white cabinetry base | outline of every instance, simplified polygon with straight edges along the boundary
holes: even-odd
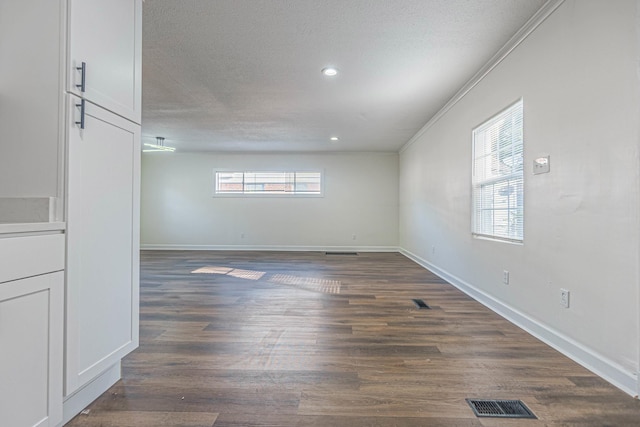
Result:
[[[121,378],[121,362],[118,362],[80,389],[66,398],[63,404],[63,420],[59,427],[67,423],[107,390]]]

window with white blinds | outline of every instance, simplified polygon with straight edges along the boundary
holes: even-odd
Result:
[[[322,176],[321,172],[305,172],[297,171],[293,172],[285,171],[215,171],[215,195],[233,194],[240,195],[322,195]]]
[[[519,101],[473,130],[473,156],[472,189],[473,207],[472,231],[474,235],[522,243],[524,231],[523,140],[523,101]]]

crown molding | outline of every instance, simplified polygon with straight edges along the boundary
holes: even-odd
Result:
[[[517,47],[562,4],[566,0],[548,0],[509,40],[463,87],[406,143],[399,149],[400,154],[407,149],[414,143],[441,118],[481,81],[497,66]]]

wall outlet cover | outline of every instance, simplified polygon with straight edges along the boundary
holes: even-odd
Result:
[[[560,301],[561,305],[565,308],[569,308],[570,298],[570,291],[565,289],[560,288],[560,295],[561,299]]]
[[[539,157],[533,160],[533,174],[541,174],[550,172],[550,156],[546,156],[544,157]]]

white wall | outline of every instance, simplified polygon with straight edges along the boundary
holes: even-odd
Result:
[[[142,162],[141,240],[143,248],[170,248],[303,249],[327,249],[342,248],[395,250],[398,243],[398,153],[318,154],[265,154],[145,153]],[[213,197],[213,174],[216,169],[237,170],[324,170],[324,197]]]
[[[477,85],[400,153],[400,246],[413,258],[443,275],[462,288],[632,394],[637,394],[639,331],[639,159],[638,4],[634,0],[567,0]],[[471,237],[471,129],[521,97],[524,101],[525,163],[525,238],[523,246],[477,239]],[[544,155],[551,155],[551,173],[532,176],[532,159]],[[565,310],[559,303],[561,286],[571,291],[571,307]],[[510,285],[502,284],[502,270],[510,270]]]
[[[60,50],[61,12],[62,1],[40,2],[37,7],[31,2],[3,1],[0,6],[0,60],[0,197],[17,198],[30,197],[62,197],[63,170],[61,160],[60,127],[63,115],[58,113],[61,98],[60,61],[63,55]]]

